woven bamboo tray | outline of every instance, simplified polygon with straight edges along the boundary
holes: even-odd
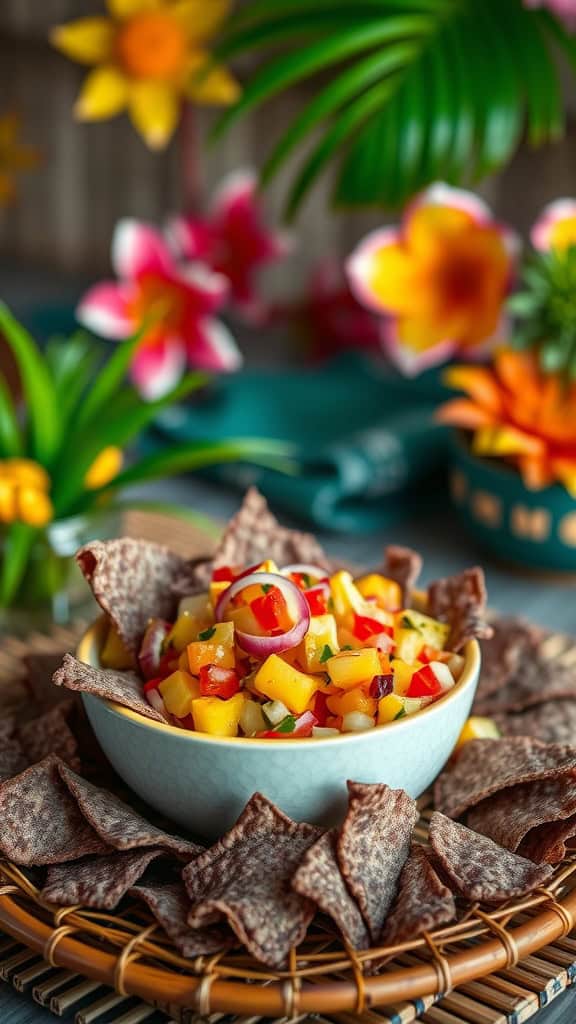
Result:
[[[200,1014],[225,1013],[292,1018],[313,1014],[336,1015],[343,1022],[373,1007],[396,1007],[409,1001],[421,1012],[454,989],[472,985],[487,976],[520,970],[520,978],[530,977],[535,953],[567,936],[576,922],[576,851],[557,867],[548,887],[486,913],[478,906],[471,906],[457,922],[413,942],[356,953],[346,948],[324,920],[319,918],[305,942],[291,954],[289,970],[272,973],[242,951],[188,960],[183,959],[141,905],[123,904],[116,913],[94,912],[81,907],[59,908],[41,901],[32,879],[13,864],[0,861],[0,928],[51,964],[111,987],[120,995],[134,995],[184,1021],[183,1007]],[[40,653],[74,647],[76,633],[59,629],[50,638],[34,634],[25,642],[4,638],[0,655],[0,702],[16,707],[25,692],[20,682],[24,653]],[[418,836],[425,841],[430,810],[428,798],[421,798]],[[564,637],[549,646],[555,658],[567,645]],[[378,974],[368,974],[367,965],[378,966]],[[521,960],[529,965],[527,972],[516,967]]]

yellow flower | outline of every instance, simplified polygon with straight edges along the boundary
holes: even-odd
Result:
[[[239,85],[225,67],[212,62],[208,46],[230,10],[230,0],[107,0],[109,16],[85,17],[55,28],[50,39],[59,50],[72,59],[93,67],[86,78],[75,108],[76,118],[86,121],[106,119],[127,110],[136,129],[151,149],[160,149],[166,146],[176,128],[183,98],[202,104],[226,105],[234,102],[239,94]]]
[[[46,526],[53,519],[54,511],[49,495],[50,479],[43,467],[31,460],[15,458],[0,461],[0,523],[8,524],[17,521],[39,528]]]
[[[14,198],[16,193],[14,178],[19,172],[31,169],[38,163],[39,155],[37,150],[19,141],[20,119],[16,113],[12,112],[0,117],[0,206],[9,204]]]
[[[109,446],[101,451],[86,474],[84,482],[87,489],[91,490],[95,490],[105,486],[118,475],[123,463],[123,455],[122,450],[114,446]]]

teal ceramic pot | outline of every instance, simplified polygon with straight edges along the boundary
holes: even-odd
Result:
[[[502,460],[482,458],[472,455],[465,434],[454,433],[451,440],[451,458],[450,489],[453,501],[467,527],[476,540],[501,559],[534,569],[572,573],[576,572],[576,502],[563,487],[557,485],[538,491],[527,490],[518,472]]]

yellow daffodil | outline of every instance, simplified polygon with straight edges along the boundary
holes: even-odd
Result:
[[[105,486],[115,478],[119,473],[123,463],[123,452],[117,447],[113,446],[109,446],[101,451],[86,474],[84,482],[87,489],[92,490],[96,490]]]
[[[37,149],[19,142],[20,126],[20,118],[16,113],[11,112],[0,117],[0,206],[7,205],[14,199],[16,193],[15,184],[15,177],[19,172],[32,169],[38,163],[39,155]]]
[[[161,149],[169,142],[178,122],[182,99],[201,104],[228,105],[239,96],[239,85],[225,67],[212,62],[208,47],[229,11],[231,0],[107,0],[109,16],[85,17],[55,28],[51,36],[52,43],[68,57],[93,68],[86,78],[75,108],[77,118],[86,122],[105,119],[127,110],[136,129],[151,149]]]
[[[50,478],[42,466],[32,460],[15,458],[0,461],[0,523],[8,524],[18,521],[34,527],[42,528],[52,521],[54,513],[53,505],[49,496]]]

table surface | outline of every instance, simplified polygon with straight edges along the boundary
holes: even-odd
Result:
[[[329,551],[348,558],[356,564],[368,566],[378,564],[384,544],[394,542],[409,545],[419,550],[424,558],[423,582],[474,564],[482,563],[486,571],[490,604],[505,613],[519,612],[548,627],[576,633],[576,603],[574,599],[576,580],[545,579],[541,576],[523,573],[491,561],[473,545],[449,508],[431,515],[428,511],[420,515],[416,498],[413,513],[407,520],[390,531],[364,536],[348,538],[333,535],[320,537]],[[239,497],[237,493],[204,481],[179,479],[170,483],[148,487],[138,495],[183,504],[222,521],[226,520],[238,506]],[[25,997],[16,995],[7,985],[0,988],[0,1024],[45,1024],[54,1018]],[[533,1019],[539,1024],[573,1024],[576,1017],[576,992],[569,991]]]

